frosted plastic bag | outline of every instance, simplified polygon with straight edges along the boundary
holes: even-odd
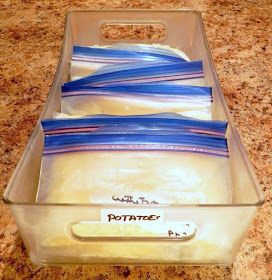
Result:
[[[177,48],[173,48],[167,45],[157,44],[144,44],[124,43],[116,43],[107,47],[111,49],[129,50],[138,52],[143,53],[149,53],[157,55],[163,55],[181,58],[185,61],[190,61],[189,57],[183,52]]]
[[[71,80],[78,79],[91,74],[102,67],[107,65],[111,65],[119,63],[126,63],[146,61],[147,62],[176,62],[189,61],[189,58],[181,51],[165,47],[159,46],[140,45],[128,44],[116,44],[109,46],[93,46],[89,47],[79,46],[73,46],[73,53],[71,63]]]
[[[208,121],[184,117],[180,115],[171,113],[166,113],[147,115],[116,116],[108,115],[96,115],[73,118],[66,114],[56,113],[55,118],[42,120],[42,126],[45,135],[72,133],[92,132],[101,133],[130,133],[149,132],[168,133],[172,132],[173,133],[185,131],[190,132],[212,135],[220,137],[225,137],[227,126],[227,121]]]
[[[101,68],[89,76],[76,80],[65,83],[66,86],[76,86],[89,85],[96,86],[113,85],[125,83],[137,83],[160,82],[164,82],[169,81],[181,84],[185,83],[193,85],[205,85],[203,70],[202,61],[189,61],[191,62],[169,63],[156,63],[152,62],[132,63],[122,63],[113,65],[105,66]]]
[[[228,164],[228,152],[226,139],[193,133],[179,133],[168,135],[146,134],[127,134],[123,135],[117,134],[102,135],[89,133],[71,133],[73,134],[46,135],[37,200],[38,202],[67,203],[101,203],[134,204],[151,204],[230,203],[231,197],[230,171]]]
[[[62,99],[61,112],[67,114],[74,115],[108,114],[113,115],[129,115],[152,114],[164,112],[170,112],[180,114],[184,116],[208,120],[212,118],[212,89],[208,87],[202,87],[186,86],[163,84],[139,84],[135,85],[124,85],[103,87],[77,86],[72,87],[65,85],[62,88]]]

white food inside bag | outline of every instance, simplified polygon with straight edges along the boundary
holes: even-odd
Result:
[[[228,158],[203,154],[185,152],[135,151],[80,151],[49,155],[43,157],[37,201],[41,202],[64,203],[118,203],[112,198],[122,198],[123,196],[144,197],[149,201],[155,201],[161,204],[214,203],[219,204],[231,202],[231,191],[230,172],[228,164]]]
[[[61,112],[70,115],[89,115],[98,114],[121,115],[138,115],[168,112],[176,113],[188,117],[210,120],[212,116],[210,101],[201,101],[178,99],[171,99],[162,98],[137,96],[122,96],[114,95],[116,96],[94,95],[96,96],[88,95],[84,96],[80,95],[78,96],[64,97],[62,100]]]

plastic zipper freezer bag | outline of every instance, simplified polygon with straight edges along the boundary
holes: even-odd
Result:
[[[107,66],[101,68],[89,76],[76,80],[65,83],[65,86],[76,86],[89,85],[98,86],[113,85],[125,83],[137,83],[160,82],[164,82],[168,81],[180,84],[199,85],[205,85],[202,61],[190,61],[192,62],[168,63],[156,63],[152,62],[134,63],[124,63]]]
[[[228,164],[228,152],[226,139],[194,133],[183,133],[154,135],[150,132],[149,134],[127,134],[123,135],[117,134],[102,135],[89,133],[76,133],[45,136],[45,143],[37,198],[37,202],[62,203],[123,203],[132,204],[136,201],[141,204],[152,203],[156,204],[227,203],[231,202],[231,193],[230,172]]]
[[[106,87],[76,86],[75,87],[67,86],[62,86],[62,99],[61,112],[67,114],[74,115],[108,114],[113,115],[131,115],[152,114],[164,112],[170,112],[180,114],[184,116],[208,120],[212,118],[212,89],[208,87],[198,87],[163,84],[139,85],[125,85]]]
[[[145,44],[125,43],[116,43],[107,47],[111,49],[128,50],[135,51],[141,53],[147,53],[157,55],[163,55],[173,57],[181,58],[185,61],[190,61],[189,57],[183,52],[177,48],[174,48],[167,45],[157,44]]]
[[[108,65],[112,65],[120,63],[145,62],[157,62],[161,63],[168,62],[173,62],[175,63],[189,60],[185,54],[178,50],[174,51],[165,47],[153,47],[146,45],[117,44],[106,47],[93,46],[89,47],[79,46],[74,46],[73,51],[71,63],[71,80],[78,79],[91,74],[102,67]]]
[[[118,116],[108,115],[96,115],[74,118],[70,118],[69,115],[57,114],[55,118],[42,120],[43,131],[45,135],[73,133],[95,132],[113,133],[139,133],[139,131],[157,131],[158,133],[165,132],[169,134],[170,132],[175,133],[183,131],[191,132],[210,135],[221,137],[225,137],[227,126],[227,121],[210,121],[188,118],[177,114],[165,113],[160,114],[144,115]]]

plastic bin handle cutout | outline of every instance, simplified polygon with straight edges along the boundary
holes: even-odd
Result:
[[[165,241],[187,241],[192,239],[196,234],[196,226],[194,223],[185,221],[183,222],[164,222],[160,224],[143,224],[145,223],[133,224],[128,223],[126,224],[121,224],[117,223],[115,224],[103,223],[96,221],[89,221],[80,221],[72,223],[68,225],[68,233],[72,239],[79,241],[84,241],[88,242],[93,241],[111,241],[109,242],[118,241],[130,241],[134,242],[141,241],[156,241],[160,240]]]
[[[101,25],[100,30],[100,39],[108,41],[116,41],[120,42],[124,41],[128,42],[129,41],[139,41],[139,40],[147,42],[164,42],[167,38],[167,33],[166,24],[159,22],[125,22],[110,22],[109,23],[105,22]]]

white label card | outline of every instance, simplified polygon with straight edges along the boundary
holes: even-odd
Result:
[[[155,224],[162,223],[163,221],[163,210],[157,209],[150,209],[147,208],[143,209],[101,209],[101,223],[118,224]]]

